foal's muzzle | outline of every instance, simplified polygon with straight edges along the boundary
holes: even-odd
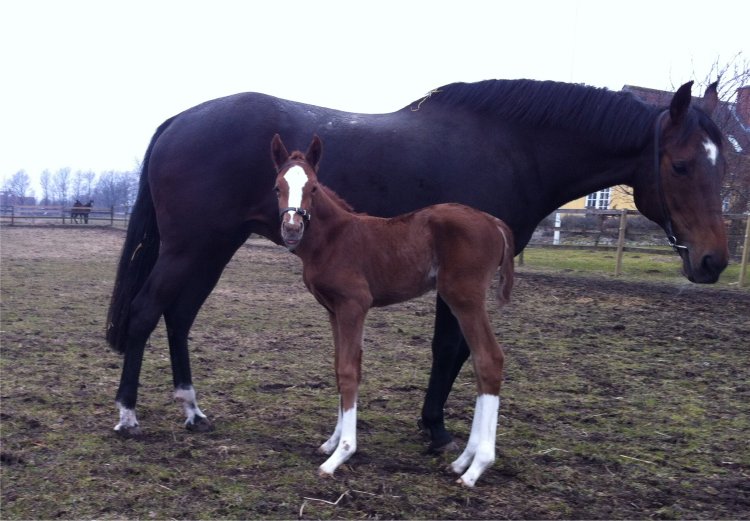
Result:
[[[284,242],[288,249],[293,250],[297,247],[304,233],[306,223],[310,221],[310,213],[302,208],[291,208],[284,208],[280,210],[281,224],[281,235]],[[285,216],[289,215],[289,212],[293,212],[289,221],[285,220]],[[295,216],[301,217],[295,220]]]

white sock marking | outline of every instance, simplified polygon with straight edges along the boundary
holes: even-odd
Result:
[[[194,389],[191,385],[188,389],[176,389],[174,395],[174,399],[181,402],[186,418],[186,425],[194,423],[196,417],[207,418],[198,407],[196,399],[196,394]]]
[[[464,472],[459,481],[472,488],[480,476],[495,461],[495,447],[498,413],[500,400],[499,396],[484,394],[477,397],[475,412],[470,435],[467,445],[464,451],[451,465],[453,471],[458,474]]]
[[[117,403],[119,410],[119,422],[114,428],[115,431],[119,431],[124,428],[130,428],[139,426],[134,409],[127,408],[119,403]]]
[[[333,475],[334,471],[343,463],[349,459],[356,451],[357,445],[356,434],[357,408],[356,404],[349,410],[343,411],[340,422],[341,426],[340,437],[336,448],[332,455],[318,468],[321,475]]]

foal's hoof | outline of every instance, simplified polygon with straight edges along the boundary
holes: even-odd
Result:
[[[213,431],[215,427],[206,417],[196,416],[192,422],[187,422],[185,426],[188,431],[194,432],[198,432],[203,433]]]
[[[114,431],[117,436],[124,439],[135,439],[143,437],[143,432],[137,424],[133,426],[118,426]]]
[[[332,479],[333,477],[333,473],[329,473],[321,469],[318,469],[318,475],[320,478],[327,479]]]

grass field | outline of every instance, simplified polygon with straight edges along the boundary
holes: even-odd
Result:
[[[524,266],[531,269],[555,272],[569,272],[584,275],[613,275],[616,267],[616,253],[607,251],[590,249],[585,250],[561,249],[535,247],[526,249],[523,256]],[[625,280],[647,280],[681,284],[686,281],[681,274],[681,262],[678,256],[669,251],[665,254],[655,254],[626,252],[623,257],[621,277]],[[739,287],[740,264],[731,262],[717,282],[716,287]],[[746,275],[743,289],[750,289],[750,275]]]
[[[190,337],[194,377],[201,407],[215,423],[216,431],[200,435],[184,431],[181,409],[173,403],[166,334],[161,324],[152,335],[144,363],[138,411],[145,437],[123,441],[112,433],[118,414],[113,402],[122,360],[104,344],[104,321],[123,232],[99,229],[0,227],[0,519],[352,519],[356,518],[419,519],[745,519],[750,517],[750,366],[750,292],[731,286],[696,286],[668,270],[664,278],[614,277],[563,264],[573,251],[544,265],[532,249],[518,275],[512,304],[500,312],[489,302],[493,326],[507,353],[497,443],[498,459],[471,491],[458,487],[446,466],[455,455],[430,455],[416,425],[429,371],[434,295],[371,313],[366,326],[364,376],[360,397],[359,450],[331,479],[319,479],[316,469],[325,459],[314,451],[334,427],[336,400],[331,338],[324,312],[301,284],[299,260],[277,247],[255,240],[240,248],[199,315]],[[468,435],[475,397],[472,371],[468,364],[460,375],[446,407],[447,427],[462,441]]]

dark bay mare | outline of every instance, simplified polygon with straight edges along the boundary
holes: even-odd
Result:
[[[493,80],[450,84],[394,113],[369,115],[342,112],[250,92],[206,102],[169,119],[158,128],[145,154],[138,197],[131,217],[108,314],[107,340],[125,359],[116,399],[121,417],[115,429],[125,437],[141,433],[135,411],[140,370],[147,339],[163,314],[166,323],[176,399],[183,404],[187,429],[206,430],[212,425],[197,405],[188,356],[188,333],[202,304],[213,289],[230,258],[253,232],[281,244],[277,201],[273,191],[276,174],[267,146],[276,132],[282,134],[290,148],[303,148],[315,132],[326,142],[326,155],[321,166],[321,181],[345,198],[356,210],[379,216],[394,216],[436,203],[459,202],[499,217],[514,231],[516,254],[524,248],[537,224],[562,203],[618,183],[632,186],[639,211],[663,227],[681,257],[686,278],[697,283],[714,283],[727,264],[728,254],[719,191],[725,169],[721,133],[709,116],[719,101],[713,84],[699,103],[692,103],[691,82],[679,87],[668,107],[654,109],[628,94],[572,84],[521,80]],[[442,299],[438,297],[432,348],[433,363],[421,418],[435,449],[446,446],[452,439],[443,426],[443,408],[454,381],[469,352],[456,319]],[[356,174],[348,167],[358,164]]]
[[[355,453],[357,446],[357,397],[361,374],[363,331],[368,309],[410,300],[434,289],[456,318],[469,348],[477,381],[477,398],[470,436],[464,451],[450,466],[460,476],[459,482],[470,487],[495,460],[496,432],[504,355],[495,338],[485,305],[486,295],[495,273],[500,271],[496,295],[500,307],[509,302],[513,281],[513,236],[511,230],[498,218],[460,204],[443,203],[391,218],[384,218],[355,213],[340,197],[318,181],[317,173],[323,145],[316,134],[305,154],[299,151],[289,153],[277,133],[271,142],[271,153],[278,175],[275,184],[281,220],[281,235],[285,245],[302,260],[305,286],[328,312],[334,338],[336,380],[340,398],[337,423],[333,434],[318,450],[330,456],[320,467],[320,475],[329,476]],[[354,176],[359,162],[350,165]],[[471,175],[467,173],[465,182],[472,184]]]

